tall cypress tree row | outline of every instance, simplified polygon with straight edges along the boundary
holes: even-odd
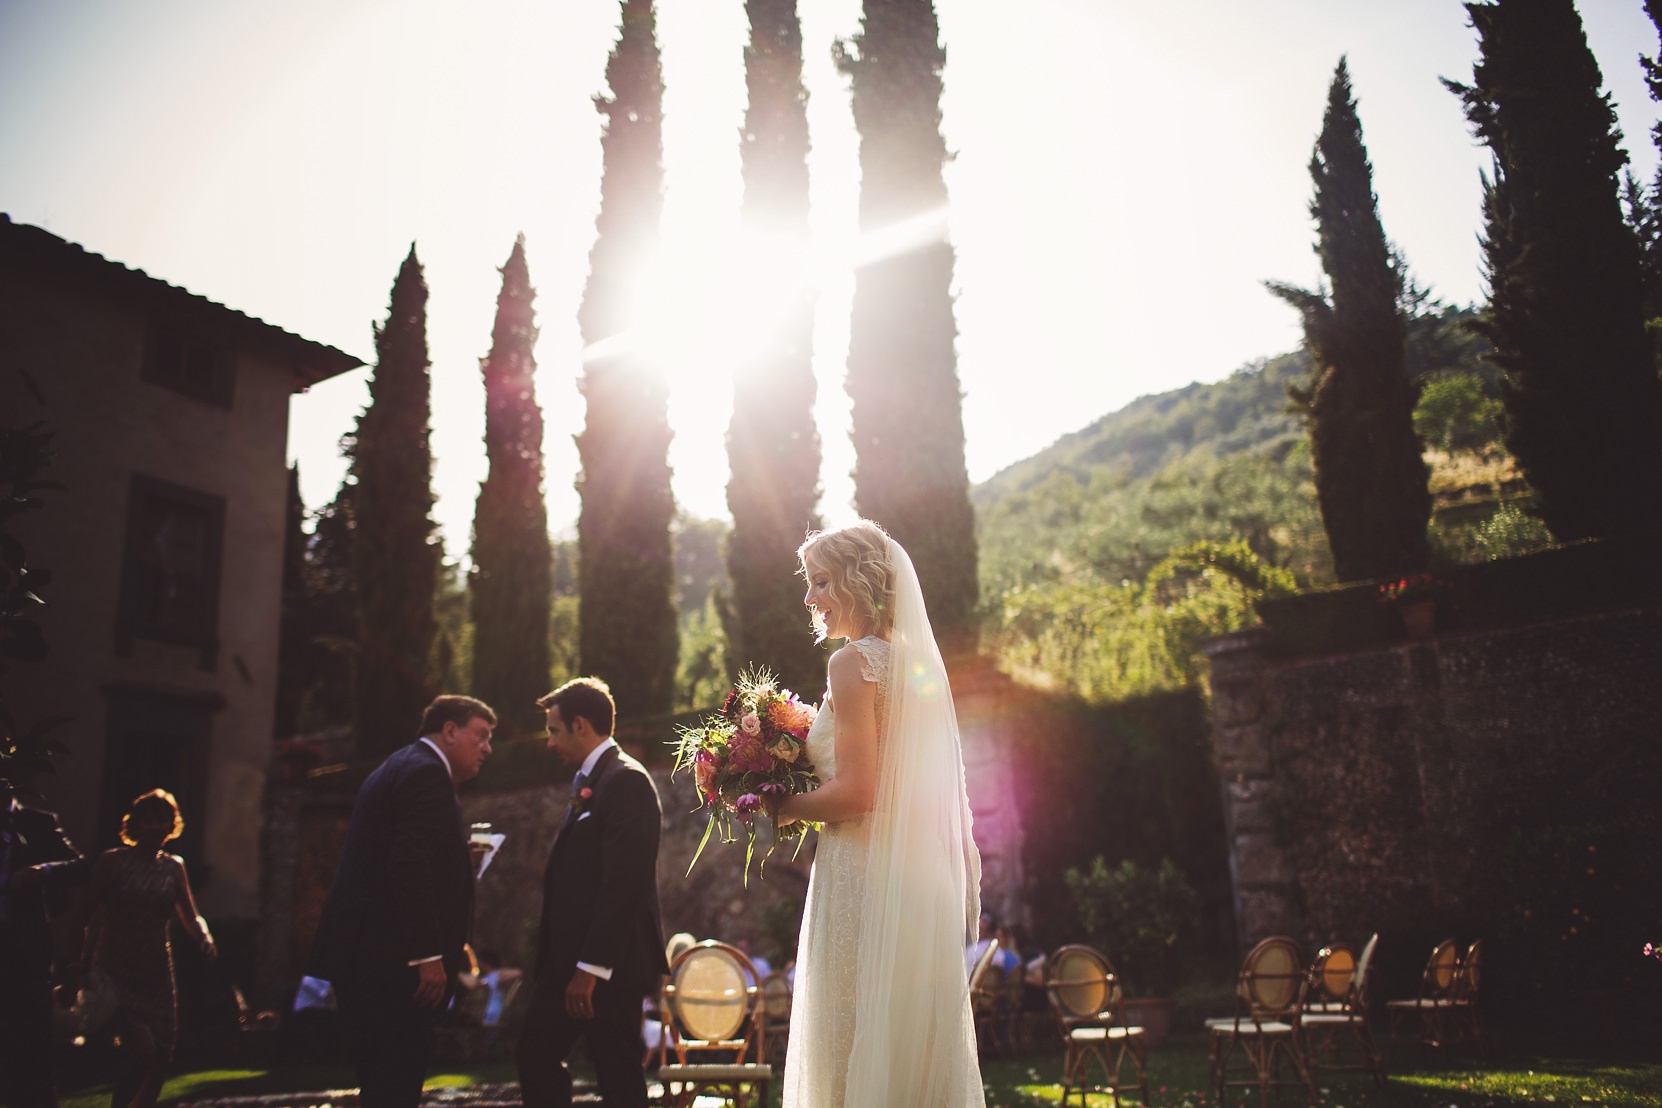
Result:
[[[784,686],[810,694],[824,683],[824,654],[811,639],[794,552],[807,530],[818,527],[820,444],[813,413],[816,386],[812,368],[813,295],[805,280],[809,208],[807,94],[802,81],[802,40],[795,0],[746,0],[751,32],[745,55],[748,104],[741,139],[741,159],[745,188],[742,214],[745,230],[768,250],[766,264],[779,266],[770,276],[785,293],[784,312],[755,324],[768,335],[765,345],[735,373],[735,406],[727,437],[731,475],[726,494],[733,521],[726,557],[732,595],[731,655],[741,664],[763,664],[777,671]]]
[[[596,108],[605,116],[601,202],[579,322],[586,349],[581,390],[586,402],[586,423],[576,440],[581,461],[579,534],[580,648],[583,669],[608,681],[621,710],[631,716],[669,712],[673,705],[678,636],[670,526],[674,513],[668,462],[667,386],[661,372],[624,340],[631,325],[631,296],[640,269],[657,244],[662,203],[662,76],[652,0],[623,0],[621,34],[606,67],[611,96],[596,96]]]
[[[353,561],[358,603],[358,663],[355,704],[358,749],[361,756],[381,756],[409,741],[432,694],[427,673],[436,631],[434,608],[441,554],[432,520],[429,363],[426,335],[427,286],[413,245],[394,283],[387,322],[376,330],[377,364],[370,383],[371,400],[347,446],[353,482]]]
[[[973,509],[969,500],[951,292],[954,252],[942,231],[860,267],[855,278],[847,379],[856,452],[856,506],[862,515],[883,523],[908,550],[916,565],[944,653],[962,658],[976,648],[977,560]],[[851,78],[853,114],[860,137],[860,229],[867,236],[904,224],[923,228],[936,218],[944,228],[947,198],[942,172],[947,154],[941,130],[940,100],[945,59],[932,0],[865,0],[860,32],[837,48],[838,67]]]
[[[1571,0],[1505,0],[1465,5],[1482,42],[1472,86],[1445,82],[1462,100],[1474,131],[1490,148],[1495,162],[1485,193],[1485,255],[1491,293],[1481,327],[1504,374],[1508,446],[1535,491],[1539,514],[1558,540],[1598,537],[1638,541],[1654,538],[1662,524],[1662,396],[1643,323],[1643,292],[1637,244],[1619,209],[1617,176],[1626,162],[1612,107]]]
[[[471,691],[495,707],[504,724],[535,731],[543,715],[534,700],[548,690],[550,678],[549,631],[552,558],[543,488],[543,417],[535,397],[534,302],[521,234],[504,266],[490,353],[481,363],[486,395],[485,439],[489,470],[478,497],[474,522],[470,598],[474,627]]]
[[[1370,166],[1345,60],[1341,57],[1332,80],[1322,128],[1309,167],[1315,188],[1310,210],[1319,230],[1315,248],[1331,287],[1330,293],[1313,292],[1271,282],[1268,288],[1300,310],[1315,370],[1311,388],[1294,396],[1303,404],[1309,424],[1318,501],[1339,580],[1371,579],[1420,571],[1428,562],[1426,531],[1431,509],[1428,475],[1412,423],[1415,394],[1404,367],[1406,326],[1402,309],[1403,275],[1395,265],[1377,211]]]

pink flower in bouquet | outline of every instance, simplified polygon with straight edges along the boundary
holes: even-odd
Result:
[[[761,732],[761,721],[755,712],[745,713],[739,722],[739,728],[745,734],[751,736],[759,736]]]
[[[778,738],[766,748],[770,755],[782,762],[793,764],[797,762],[802,753],[802,745],[797,739],[787,734]]]
[[[740,773],[751,772],[767,773],[772,767],[772,760],[759,738],[739,732],[729,740],[728,749],[730,762],[733,768]]]
[[[735,812],[743,820],[748,823],[763,806],[762,798],[754,793],[747,793],[739,796],[735,803]]]

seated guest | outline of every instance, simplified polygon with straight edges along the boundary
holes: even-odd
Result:
[[[771,963],[763,956],[751,953],[751,945],[747,939],[739,939],[733,945],[748,958],[755,971],[755,976],[749,979],[749,984],[756,985],[772,971]]]
[[[979,937],[966,948],[966,975],[973,974],[976,965],[990,944],[996,940],[996,921],[990,912],[983,911],[979,919]]]

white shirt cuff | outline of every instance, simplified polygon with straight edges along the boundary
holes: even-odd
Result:
[[[611,968],[597,966],[579,961],[576,968],[590,973],[603,980],[609,981],[614,973]]]

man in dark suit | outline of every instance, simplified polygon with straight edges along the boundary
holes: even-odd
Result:
[[[547,711],[547,746],[577,770],[568,812],[552,846],[546,869],[536,975],[517,1051],[524,1108],[563,1108],[571,1103],[572,1084],[565,1060],[578,1037],[584,1038],[604,1102],[611,1108],[641,1108],[647,1103],[640,1032],[641,1002],[667,971],[655,881],[662,812],[655,784],[641,764],[621,751],[611,737],[616,710],[606,684],[594,678],[582,678],[568,683],[537,701]]]
[[[66,836],[52,812],[21,805],[13,796],[0,799],[0,1102],[12,1108],[57,1108],[52,1075],[51,994],[52,935],[48,921],[49,895],[61,895],[66,886],[84,880],[87,867],[79,851]]]
[[[485,703],[465,696],[439,696],[425,711],[418,740],[390,755],[364,782],[357,796],[337,870],[318,927],[310,973],[333,984],[347,1047],[358,1073],[363,1108],[411,1108],[418,1104],[431,1050],[433,1017],[451,993],[470,928],[476,867],[461,822],[455,787],[477,775],[490,751],[496,715]]]

